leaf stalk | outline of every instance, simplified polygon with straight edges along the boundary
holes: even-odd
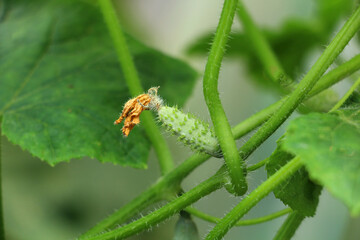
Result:
[[[110,0],[100,0],[99,3],[100,9],[102,13],[115,47],[119,62],[123,71],[124,77],[131,94],[136,96],[144,92],[133,60],[129,51],[123,31],[115,10]],[[169,148],[159,129],[156,124],[156,123],[150,112],[144,112],[142,119],[142,125],[155,150],[160,166],[161,173],[163,175],[169,172],[173,169],[174,165],[171,153]]]

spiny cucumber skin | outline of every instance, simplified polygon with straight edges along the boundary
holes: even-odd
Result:
[[[167,130],[180,137],[178,139],[188,146],[193,150],[203,152],[216,157],[222,157],[222,153],[219,147],[218,141],[214,134],[210,129],[208,125],[192,116],[184,113],[178,109],[173,107],[163,106],[158,109],[158,114],[159,120],[163,123]]]

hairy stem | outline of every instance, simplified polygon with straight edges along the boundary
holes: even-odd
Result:
[[[281,227],[274,238],[274,240],[290,240],[295,233],[298,228],[304,219],[305,217],[301,214],[296,211],[290,213]]]
[[[243,216],[263,198],[269,194],[274,189],[280,184],[302,167],[299,157],[295,157],[259,186],[252,192],[246,197],[236,206],[222,219],[218,223],[211,231],[206,237],[207,240],[220,240],[227,233],[230,228],[234,226],[239,219]]]
[[[305,98],[306,99],[310,98],[323,91],[348,76],[352,74],[360,69],[360,54],[354,57],[350,60],[346,62],[334,69],[330,71],[322,77],[319,80],[313,88]],[[262,110],[235,126],[232,130],[235,139],[237,139],[253,130],[268,120],[271,116],[286,100],[289,97],[287,96]]]
[[[345,102],[358,87],[360,84],[360,77],[351,87],[346,93],[333,107],[330,111],[331,112],[335,111],[342,106]]]
[[[309,93],[308,96],[313,96],[317,94],[335,84],[340,80],[345,78],[351,75],[360,69],[360,54],[358,54],[348,61],[342,64],[336,68],[330,71],[321,78],[319,80],[313,88]]]
[[[228,121],[220,100],[218,89],[218,80],[221,63],[224,55],[226,45],[233,21],[238,2],[237,0],[225,0],[223,8],[212,46],[209,55],[205,69],[203,81],[203,90],[206,103],[208,107],[216,135],[223,153],[226,164],[228,168],[230,178],[231,178],[232,187],[231,192],[237,195],[243,195],[247,190],[247,183],[243,172],[244,162],[240,159],[231,129],[230,125]]]
[[[338,82],[344,78],[352,74],[356,71],[360,69],[360,55],[356,55],[355,57],[336,68],[332,70],[319,79],[319,80],[309,93],[305,98],[306,100],[314,96],[330,87]],[[242,136],[248,133],[252,130],[259,126],[271,117],[275,112],[288,98],[287,95],[280,100],[264,109],[255,114],[237,125],[232,129],[234,137],[237,139]],[[266,158],[260,162],[248,167],[246,171],[253,171],[261,167],[266,164],[267,160]]]
[[[277,114],[272,116],[243,146],[240,150],[242,157],[245,158],[250,154],[276,130],[302,101],[329,66],[339,54],[358,30],[360,26],[360,6],[348,20],[307,74],[292,93],[286,100],[282,106],[277,110]],[[299,158],[297,157],[288,163],[255,190],[239,204],[215,226],[206,239],[221,239],[226,233],[236,222],[240,218],[273,189],[279,183],[295,172],[301,166]],[[284,172],[283,169],[288,169],[288,172]],[[275,176],[278,178],[271,178]]]
[[[309,71],[291,94],[287,98],[280,108],[276,110],[277,114],[272,116],[242,147],[240,150],[241,156],[244,160],[246,158],[274,132],[290,115],[304,99],[322,75],[344,48],[360,27],[360,8],[358,8],[341,29]]]
[[[237,13],[243,25],[246,34],[250,39],[258,59],[260,61],[271,80],[277,83],[285,89],[290,90],[290,86],[293,81],[285,72],[268,42],[260,30],[256,25],[247,11],[242,1],[239,0],[239,5]]]
[[[127,225],[109,232],[100,235],[88,237],[84,239],[99,240],[103,240],[116,238],[117,239],[122,239],[135,234],[141,231],[149,228],[168,218],[203,197],[220,188],[224,185],[225,175],[225,169],[223,166],[214,176],[203,182],[194,188],[175,199],[163,207],[153,212],[146,216]]]
[[[265,165],[268,161],[269,158],[265,158],[267,159],[264,159],[259,162],[256,162],[258,163],[252,165],[247,168],[248,171],[251,172],[249,171],[254,171],[260,168]]]
[[[155,186],[157,187],[150,188],[146,191],[118,210],[110,216],[100,222],[84,234],[79,237],[79,240],[96,234],[112,227],[116,224],[121,224],[125,222],[132,217],[138,214],[149,206],[161,200],[160,196],[158,195],[159,189],[161,189],[160,185]]]
[[[110,0],[100,0],[99,3],[100,8],[103,15],[111,37],[114,43],[115,49],[127,84],[131,94],[134,96],[138,95],[144,92],[134,63],[127,45],[125,37],[113,6]],[[143,125],[147,135],[153,145],[158,158],[162,175],[166,174],[172,170],[174,166],[170,150],[158,127],[157,126],[155,121],[150,112],[145,112],[142,116],[142,125]]]
[[[136,198],[105,219],[100,222],[95,226],[91,229],[79,237],[81,239],[85,238],[91,235],[94,235],[112,227],[116,225],[124,222],[128,220],[135,215],[140,211],[146,208],[155,202],[160,200],[173,198],[179,192],[182,179],[186,177],[193,170],[207,160],[211,156],[204,154],[195,154],[182,163],[172,171],[159,179],[158,181]]]
[[[0,239],[5,239],[4,221],[3,218],[3,211],[2,194],[2,140],[2,133],[1,128],[2,116],[0,116]]]
[[[157,192],[153,189],[161,189],[161,193],[166,194],[170,196],[174,196],[179,188],[179,185],[183,178],[184,178],[197,167],[211,157],[205,154],[195,154],[182,163],[168,174],[161,178],[152,186],[142,193],[147,196],[152,196],[152,192]],[[136,198],[108,217],[96,225],[96,230],[92,229],[83,235],[81,236],[88,236],[105,230],[112,227],[117,224],[124,222],[136,215],[137,212],[144,208],[148,207],[153,201],[145,202],[139,201],[140,196]],[[313,96],[329,87],[349,75],[356,71],[360,68],[360,55],[357,56],[333,70],[322,77],[309,94],[308,96]],[[283,103],[284,98],[276,103],[266,108],[247,119],[236,126],[232,130],[235,139],[238,139],[250,132],[267,120],[276,110]],[[248,167],[246,171],[253,171],[262,166],[267,162],[264,159],[263,161]]]
[[[241,220],[236,223],[235,226],[242,226],[253,225],[263,223],[274,219],[285,215],[292,212],[292,208],[287,208],[277,212],[261,217],[253,219],[245,220]],[[204,213],[194,208],[190,207],[184,209],[191,214],[206,221],[214,223],[218,223],[221,219],[221,218],[214,217]]]

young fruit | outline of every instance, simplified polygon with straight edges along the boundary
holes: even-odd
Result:
[[[121,115],[118,120],[115,121],[115,124],[119,124],[125,118],[125,122],[122,130],[125,137],[128,135],[135,125],[140,124],[140,115],[142,111],[151,109],[156,112],[158,116],[158,120],[163,123],[167,130],[175,135],[179,136],[179,140],[190,147],[192,150],[206,153],[215,157],[221,158],[223,156],[217,139],[212,129],[210,129],[209,125],[203,122],[192,115],[183,113],[183,112],[175,107],[167,106],[163,104],[163,100],[157,95],[158,87],[153,87],[148,90],[148,93],[140,95],[128,101],[125,105]]]

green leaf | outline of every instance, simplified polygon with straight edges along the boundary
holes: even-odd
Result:
[[[342,106],[344,108],[360,108],[360,92],[357,90],[356,89],[344,103]]]
[[[343,16],[349,13],[354,5],[354,1],[352,0],[316,0],[317,5],[316,14],[319,20],[324,26],[324,28],[326,28],[331,31],[334,25],[338,24],[338,19]]]
[[[273,191],[276,198],[280,199],[283,203],[289,206],[294,210],[296,210],[300,213],[305,216],[314,216],[316,211],[317,206],[319,201],[319,196],[321,191],[321,187],[311,181],[305,168],[302,168],[293,175],[285,182],[278,187]],[[277,143],[277,147],[276,149],[269,158],[266,166],[266,170],[269,178],[272,175],[295,156],[287,152],[283,148],[282,143],[284,138],[280,138]]]
[[[184,211],[180,211],[180,217],[176,224],[174,233],[174,237],[173,240],[200,240],[200,239],[197,228],[195,224],[191,218],[190,214]]]
[[[6,16],[0,25],[0,114],[3,118],[2,126],[3,132],[12,142],[52,165],[75,158],[87,156],[101,161],[141,168],[145,168],[150,145],[141,127],[136,127],[128,138],[123,138],[120,129],[112,125],[124,104],[130,97],[110,38],[100,13],[91,5],[75,1],[46,1],[11,1],[11,9],[7,9]],[[153,86],[161,86],[160,93],[168,103],[182,105],[190,94],[197,74],[186,64],[145,46],[128,36],[128,43],[145,90]]]
[[[283,143],[284,148],[288,151],[299,156],[309,172],[311,178],[324,185],[327,190],[346,204],[354,216],[360,214],[360,112],[359,108],[357,109],[345,109],[329,114],[313,113],[293,120],[289,125],[286,137]]]

